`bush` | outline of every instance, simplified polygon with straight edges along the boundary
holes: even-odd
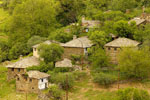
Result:
[[[119,90],[117,94],[118,94],[118,100],[150,100],[150,96],[147,91],[143,90],[141,90],[133,88],[125,88],[127,89],[123,89]]]
[[[55,68],[54,71],[55,72],[57,73],[62,72],[68,72],[73,70],[73,68]]]
[[[71,72],[70,74],[69,72],[68,76],[68,80],[67,82],[66,75],[67,74],[61,73],[54,73],[56,74],[52,74],[50,80],[50,82],[57,84],[63,89],[66,90],[66,86],[69,88],[67,89],[71,89],[73,87],[75,78],[74,77]]]
[[[78,80],[86,78],[87,74],[86,72],[82,72],[76,71],[77,72],[73,72],[73,74],[76,80]]]
[[[96,83],[101,84],[99,85],[103,85],[107,87],[116,81],[116,78],[113,76],[109,74],[107,74],[100,72],[102,73],[97,73],[92,77],[94,77],[93,81]]]
[[[62,98],[62,92],[57,85],[54,85],[50,87],[49,90],[49,96],[54,100],[61,100]]]
[[[71,55],[71,58],[74,65],[76,62],[80,62],[81,60],[81,55],[73,55],[75,54]]]
[[[119,58],[119,67],[122,74],[123,72],[123,76],[128,79],[132,79],[131,78],[139,80],[140,78],[140,80],[148,78],[150,74],[150,65],[149,61],[150,57],[149,55],[149,51],[145,50],[138,50],[131,48],[133,49],[129,48],[126,48],[120,53]]]
[[[48,72],[49,70],[53,70],[54,68],[53,63],[51,62],[47,64],[45,62],[41,62],[39,66],[34,66],[27,68],[27,71],[33,70],[37,70],[43,72]]]

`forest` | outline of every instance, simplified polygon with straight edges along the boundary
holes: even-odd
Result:
[[[51,75],[50,82],[56,84],[48,89],[49,93],[54,100],[62,100],[66,90],[70,92],[70,100],[131,100],[150,100],[150,91],[148,90],[150,85],[150,42],[150,0],[0,0],[0,64],[6,62],[14,62],[19,60],[20,56],[27,57],[33,55],[33,46],[44,42],[48,40],[56,41],[63,44],[73,40],[74,36],[78,38],[86,36],[95,45],[87,49],[88,57],[84,55],[72,55],[71,58],[73,64],[76,65],[76,64],[82,67],[82,71],[73,71],[68,68],[55,68],[55,63],[61,60],[63,54],[65,49],[59,45],[55,43],[51,44],[52,45],[43,44],[38,48],[40,57],[42,57],[44,60],[40,62],[40,66],[33,66],[27,69],[28,71],[33,70],[37,70]],[[127,48],[121,48],[122,52],[118,55],[118,64],[112,64],[110,61],[111,57],[107,55],[105,45],[113,40],[117,38],[124,38],[139,42],[138,50],[131,47]],[[83,19],[91,21],[99,22],[98,27],[93,27],[88,29],[84,27],[82,23]],[[119,84],[123,87],[120,83],[125,81],[134,84],[135,88],[130,88],[133,85],[118,90],[117,88],[113,89],[113,85]],[[84,92],[78,88],[80,87],[89,88],[84,95],[79,98],[75,95],[80,95],[80,92]],[[2,78],[7,76],[2,74],[0,77],[0,83],[5,86],[14,85],[13,82],[4,85],[4,79],[1,81]],[[146,22],[143,24],[137,24],[136,21],[131,20],[135,18],[140,18]],[[91,88],[90,82],[97,85],[100,90]],[[7,94],[2,93],[2,88],[0,88],[0,99]],[[8,72],[4,67],[0,68],[0,72]],[[142,84],[142,88],[135,89],[139,86],[136,83]],[[66,74],[69,75],[68,80],[66,82]],[[112,88],[112,91],[106,91],[110,89],[108,88]],[[82,60],[88,63],[83,64]],[[66,89],[66,85],[68,88]]]

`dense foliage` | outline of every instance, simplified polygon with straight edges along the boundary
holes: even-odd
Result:
[[[125,88],[127,89],[122,89],[118,91],[118,98],[119,96],[118,100],[149,100],[150,98],[150,96],[148,92],[144,90],[137,89],[133,88]]]

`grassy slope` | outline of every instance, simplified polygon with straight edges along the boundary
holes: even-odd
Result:
[[[0,100],[25,100],[26,95],[24,94],[16,93],[15,88],[15,81],[14,80],[10,82],[7,81],[7,68],[0,66]],[[36,100],[37,96],[38,95],[33,94],[29,94],[28,96],[28,100]]]

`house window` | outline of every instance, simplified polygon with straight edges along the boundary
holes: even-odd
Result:
[[[87,32],[90,30],[87,28],[84,30]]]
[[[108,50],[111,50],[110,46],[109,48],[108,46]]]
[[[115,52],[117,49],[118,48],[114,48]]]
[[[17,78],[18,81],[21,79]]]
[[[34,89],[34,87],[31,88]]]
[[[32,79],[30,79],[30,82],[32,82]]]
[[[12,68],[11,71],[14,71],[14,68]]]
[[[18,69],[18,72],[20,72],[20,69]]]
[[[34,51],[36,51],[36,48],[34,48]]]
[[[43,82],[43,79],[40,80]]]

